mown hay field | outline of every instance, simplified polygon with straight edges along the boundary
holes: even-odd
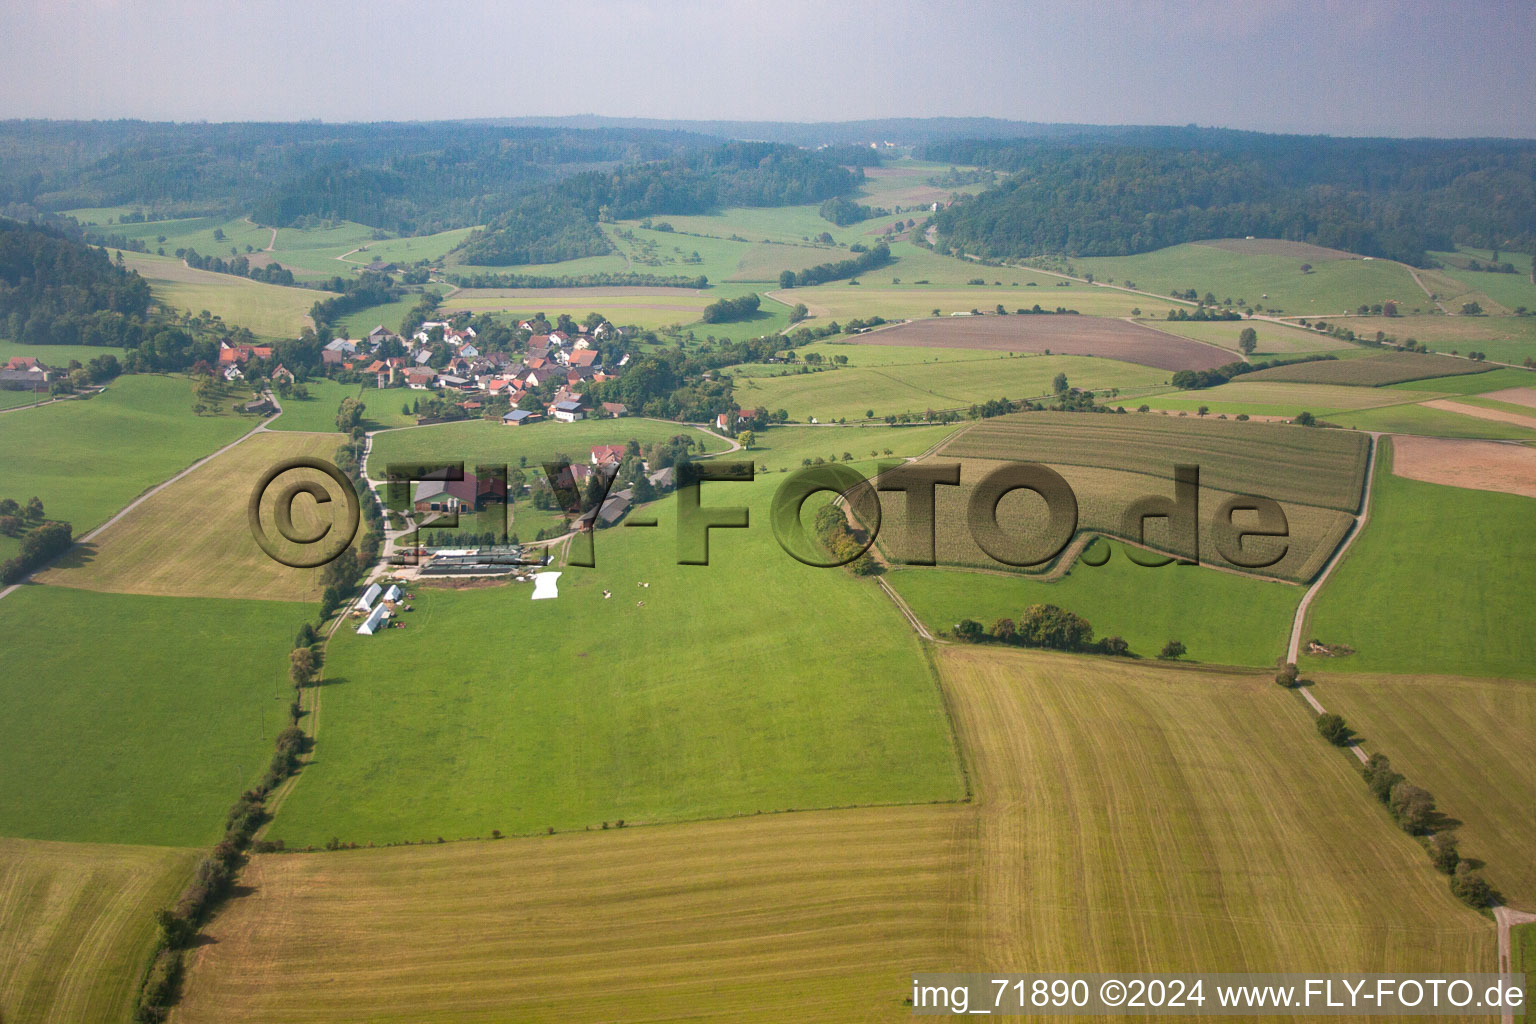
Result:
[[[171,902],[190,874],[197,852],[179,848],[45,842],[0,838],[0,1018],[11,1024],[71,1024],[88,1021],[122,1021],[130,1018],[137,994],[137,983],[155,939],[154,913]]]
[[[128,252],[123,254],[126,266],[140,274],[149,284],[156,305],[188,311],[195,316],[206,310],[218,315],[229,325],[246,327],[262,339],[276,340],[297,338],[304,327],[313,325],[308,313],[316,301],[330,297],[331,293],[310,289],[269,284],[230,274],[188,268],[180,259]]]
[[[509,1019],[905,1020],[913,970],[1136,971],[1355,970],[1489,970],[1493,960],[1493,928],[1453,899],[1416,844],[1390,824],[1347,761],[1320,741],[1295,699],[1262,677],[1126,664],[1069,656],[946,647],[938,658],[975,795],[972,803],[816,812],[495,841],[256,858],[245,879],[254,891],[218,916],[193,966],[178,1020],[281,1024],[335,1019],[460,1022]]]
[[[1418,675],[1389,676],[1341,674],[1320,669],[1314,676],[1314,693],[1329,709],[1343,715],[1369,752],[1387,754],[1395,769],[1433,794],[1442,813],[1462,823],[1454,830],[1464,856],[1485,862],[1484,874],[1510,905],[1529,911],[1536,910],[1536,862],[1529,853],[1536,845],[1536,774],[1530,771],[1530,738],[1536,735],[1536,685],[1523,681]]]
[[[320,568],[296,569],[273,559],[254,540],[246,512],[251,493],[266,472],[297,456],[332,460],[341,440],[337,434],[262,431],[152,495],[88,543],[76,545],[38,578],[39,582],[95,590],[146,595],[318,602],[323,590]],[[333,502],[321,508],[311,496],[300,496],[292,505],[295,527],[302,533],[311,533],[329,522],[341,529],[345,495],[337,483],[316,470],[295,470],[281,474],[265,492],[261,512],[265,532],[285,556],[303,555],[306,550],[283,540],[275,527],[275,510],[280,489],[301,481],[323,485]]]

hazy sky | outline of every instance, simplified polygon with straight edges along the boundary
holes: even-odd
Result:
[[[376,120],[578,114],[675,118],[838,120],[892,116],[983,115],[1034,121],[1185,124],[1344,134],[1536,136],[1536,2],[1432,3],[1421,0],[1223,0],[1219,2],[1031,2],[866,0],[547,0],[537,3],[478,0],[216,0],[4,0],[0,30],[10,42],[0,68],[0,117],[250,120]]]

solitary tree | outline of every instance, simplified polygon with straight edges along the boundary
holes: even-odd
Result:
[[[310,647],[295,647],[290,654],[290,676],[296,686],[305,686],[312,680],[317,666],[315,654]]]
[[[1344,746],[1349,742],[1350,731],[1340,715],[1333,713],[1325,713],[1316,720],[1316,728],[1320,735],[1329,742],[1337,746]]]
[[[1180,641],[1176,639],[1170,639],[1158,654],[1158,658],[1164,660],[1175,660],[1180,658],[1186,654],[1187,650],[1184,644]]]
[[[1239,349],[1246,355],[1252,355],[1257,346],[1257,337],[1256,330],[1251,327],[1244,327],[1240,333],[1239,338]]]

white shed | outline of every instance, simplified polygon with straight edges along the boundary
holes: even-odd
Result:
[[[377,584],[370,585],[358,601],[356,607],[365,612],[371,610],[382,592],[382,588]]]
[[[378,630],[384,627],[388,617],[388,610],[382,603],[377,605],[358,628],[357,633],[364,635],[372,635]]]
[[[402,598],[403,593],[397,585],[391,584],[384,592],[382,596],[384,601],[392,603],[397,602]]]

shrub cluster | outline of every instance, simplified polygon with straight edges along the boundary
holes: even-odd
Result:
[[[22,538],[18,554],[0,565],[0,585],[10,585],[20,581],[58,555],[69,549],[72,544],[72,527],[68,522],[47,521],[37,526],[26,533]]]
[[[989,630],[973,619],[962,619],[954,628],[954,635],[959,640],[972,643],[991,642],[1032,648],[1069,651],[1090,651],[1120,656],[1130,656],[1129,644],[1119,636],[1105,637],[1095,642],[1093,628],[1087,620],[1055,605],[1035,604],[1024,609],[1018,619],[999,618]]]

